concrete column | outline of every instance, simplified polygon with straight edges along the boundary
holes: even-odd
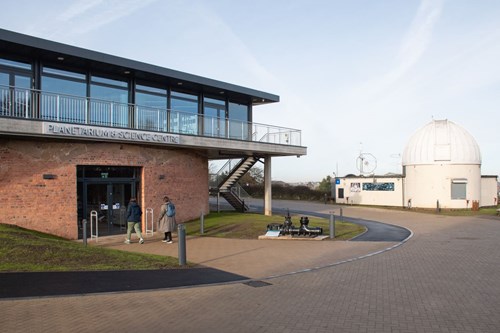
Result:
[[[270,156],[265,158],[264,163],[264,213],[267,217],[272,215],[272,204],[271,175],[271,158]]]

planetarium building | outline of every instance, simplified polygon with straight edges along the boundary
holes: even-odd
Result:
[[[410,138],[402,156],[402,175],[389,175],[381,176],[369,175],[361,177],[356,176],[340,178],[336,187],[337,202],[342,203],[430,208],[458,209],[477,208],[483,206],[493,206],[497,204],[497,176],[481,176],[481,155],[479,147],[473,136],[460,126],[449,120],[434,120],[415,132]]]
[[[259,161],[264,164],[265,192],[265,213],[271,213],[271,161],[273,157],[306,155],[306,147],[301,146],[301,131],[285,127],[255,123],[252,117],[259,105],[279,102],[279,96],[264,92],[169,69],[0,29],[0,196],[2,200],[0,223],[12,224],[73,239],[81,238],[84,233],[82,221],[92,221],[101,235],[125,233],[124,211],[131,197],[136,197],[143,210],[143,231],[151,231],[164,195],[168,195],[176,204],[178,222],[188,221],[209,212],[209,161],[229,159],[236,161],[216,178],[211,190],[224,197],[240,210],[248,209],[235,190],[237,180]]]

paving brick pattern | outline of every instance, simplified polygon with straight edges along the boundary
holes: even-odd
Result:
[[[252,332],[494,332],[500,331],[500,218],[461,218],[357,208],[351,208],[348,215],[400,224],[410,228],[414,233],[413,237],[403,245],[370,257],[303,273],[285,275],[265,280],[269,285],[257,287],[241,283],[153,291],[23,299],[0,300],[0,326],[3,332]],[[223,267],[223,259],[219,258],[219,267]],[[349,251],[340,247],[338,251]]]

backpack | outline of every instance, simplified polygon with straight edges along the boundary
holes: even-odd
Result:
[[[175,216],[176,212],[175,209],[175,205],[171,202],[167,204],[167,211],[166,213],[167,217],[171,217]]]

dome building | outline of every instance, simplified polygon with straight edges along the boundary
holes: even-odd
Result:
[[[416,131],[410,139],[405,149],[402,157],[403,175],[405,179],[404,197],[409,206],[428,208],[436,207],[445,208],[468,208],[475,201],[480,201],[481,193],[481,156],[479,147],[473,136],[460,126],[448,120],[434,120],[417,131]]]
[[[479,146],[473,136],[460,126],[451,121],[446,120],[434,120],[418,130],[411,136],[404,150],[402,157],[402,175],[391,174],[387,175],[362,174],[358,176],[351,175],[337,178],[333,193],[337,203],[366,205],[395,206],[426,208],[463,209],[497,205],[497,176],[489,176],[481,175],[481,154]]]

